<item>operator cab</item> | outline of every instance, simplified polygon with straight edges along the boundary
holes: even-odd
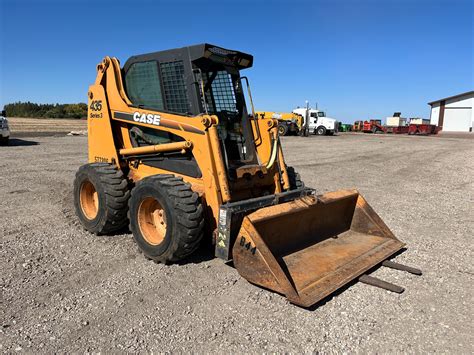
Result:
[[[258,164],[253,135],[245,100],[240,74],[240,70],[251,67],[253,63],[253,56],[241,52],[222,48],[209,44],[201,44],[193,46],[141,55],[132,57],[124,64],[123,71],[126,92],[133,105],[137,107],[186,116],[195,116],[203,114],[215,115],[219,118],[218,133],[227,169],[231,179],[239,167]],[[151,137],[150,142],[157,144],[153,137],[167,135],[164,139],[168,142],[179,140],[179,138],[164,132],[150,130],[145,133]]]

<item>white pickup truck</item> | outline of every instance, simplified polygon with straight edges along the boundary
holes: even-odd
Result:
[[[306,112],[308,109],[308,115],[309,119],[308,126],[309,132],[314,134],[321,135],[332,135],[338,131],[338,121],[332,118],[326,117],[325,112],[314,109],[298,108],[293,110],[293,113],[300,114],[303,118],[307,117]]]
[[[5,111],[3,109],[0,114],[0,145],[8,145],[10,134],[10,132],[8,122]]]

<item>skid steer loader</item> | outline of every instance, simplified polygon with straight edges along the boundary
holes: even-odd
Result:
[[[122,68],[116,58],[106,57],[97,67],[97,78],[88,93],[88,141],[89,163],[79,168],[74,183],[75,206],[78,217],[85,228],[94,234],[105,234],[122,229],[128,225],[138,246],[147,258],[164,263],[174,262],[186,258],[196,250],[204,235],[214,240],[216,256],[226,261],[231,261],[239,273],[250,282],[285,295],[293,303],[307,308],[351,281],[357,279],[399,292],[400,288],[364,274],[380,264],[415,272],[419,271],[385,260],[404,247],[356,190],[344,190],[317,196],[314,189],[306,188],[293,168],[286,165],[278,135],[278,121],[272,118],[260,118],[255,115],[248,80],[239,72],[253,65],[252,55],[205,44],[130,57]],[[252,112],[247,112],[246,99],[250,101]]]

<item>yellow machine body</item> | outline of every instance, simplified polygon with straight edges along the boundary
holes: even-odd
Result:
[[[98,65],[95,83],[89,89],[88,137],[89,151],[89,162],[109,163],[121,170],[132,185],[152,175],[169,174],[180,176],[198,194],[204,209],[206,230],[215,239],[216,255],[225,260],[232,260],[239,273],[250,282],[283,294],[292,302],[304,306],[310,306],[400,250],[403,246],[357,191],[341,191],[318,196],[310,189],[291,190],[289,177],[277,131],[278,120],[266,114],[262,116],[249,114],[249,121],[258,163],[235,166],[230,179],[219,136],[219,116],[210,114],[186,115],[146,108],[134,105],[126,93],[122,70],[116,58],[107,57]],[[193,156],[200,171],[199,177],[144,164],[143,156],[158,156],[166,152]],[[140,147],[134,146],[131,137],[133,126],[168,133],[177,139]]]

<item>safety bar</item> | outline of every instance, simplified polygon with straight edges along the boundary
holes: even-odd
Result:
[[[161,153],[167,152],[180,151],[184,153],[186,149],[190,149],[192,147],[192,143],[188,141],[183,141],[181,142],[177,142],[169,143],[139,147],[120,149],[118,154],[125,156],[142,154]]]

